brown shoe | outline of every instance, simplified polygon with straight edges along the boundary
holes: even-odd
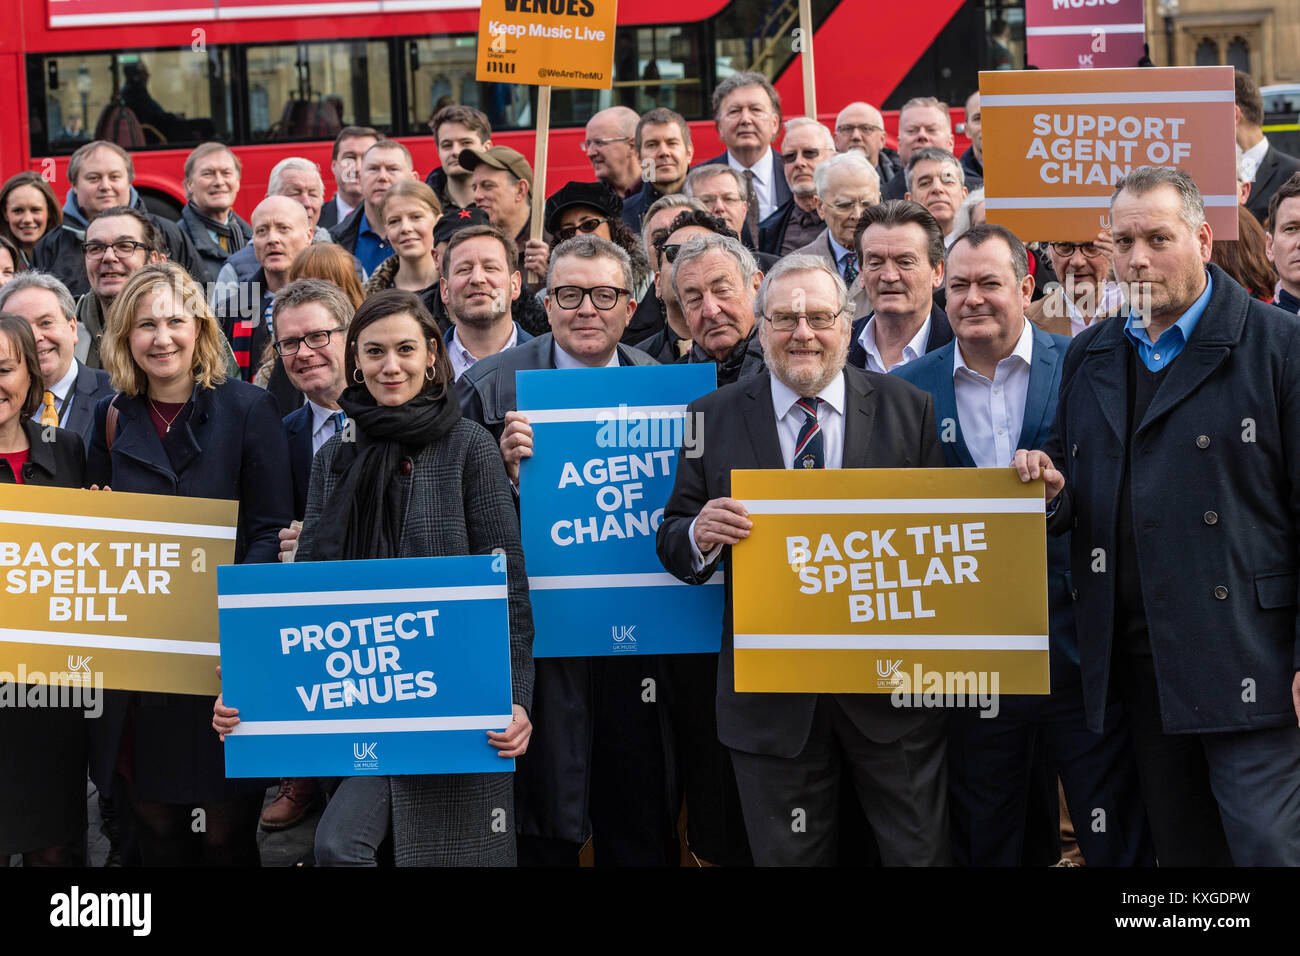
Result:
[[[316,806],[318,793],[314,778],[287,778],[281,780],[276,798],[263,810],[260,820],[263,829],[272,831],[285,829],[296,825]]]

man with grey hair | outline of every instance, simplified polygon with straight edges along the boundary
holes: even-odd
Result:
[[[651,264],[653,275],[651,290],[648,294],[657,305],[664,319],[664,327],[652,336],[636,343],[636,347],[656,358],[660,363],[669,364],[679,361],[691,348],[690,332],[670,280],[671,264],[666,261],[664,247],[669,237],[671,224],[684,211],[691,210],[701,214],[708,214],[701,203],[681,193],[676,193],[662,197],[654,202],[646,212],[642,234],[647,260]]]
[[[821,163],[835,155],[834,136],[823,124],[807,117],[797,117],[785,123],[786,134],[779,153],[787,182],[793,197],[760,223],[758,248],[764,252],[779,256],[787,254],[810,243],[825,226],[817,205],[814,172]]]
[[[296,201],[306,209],[310,226],[313,232],[312,243],[332,241],[328,230],[319,225],[324,193],[324,185],[318,166],[304,157],[291,156],[281,160],[273,167],[269,176],[266,196],[285,196]],[[253,247],[250,243],[227,258],[217,277],[216,288],[223,289],[236,283],[249,281],[257,271],[259,266]],[[209,300],[215,303],[218,294],[215,290]],[[358,263],[358,277],[365,280]]]
[[[943,464],[930,396],[896,378],[866,373],[845,365],[850,335],[849,295],[841,277],[821,257],[793,254],[777,264],[758,290],[760,336],[768,369],[731,388],[717,390],[687,406],[710,437],[698,458],[680,458],[675,483],[657,538],[658,556],[668,571],[689,584],[704,584],[753,527],[743,503],[731,497],[732,469],[937,467]],[[850,779],[887,865],[941,865],[949,861],[944,712],[893,708],[883,694],[739,693],[735,690],[732,592],[728,585],[718,674],[716,709],[719,740],[730,749],[751,848],[756,865],[835,866],[839,836],[841,780]],[[804,809],[805,830],[791,827],[791,807]]]
[[[866,102],[859,101],[848,104],[836,117],[835,142],[837,151],[842,152],[855,149],[863,153],[876,168],[883,186],[902,171],[902,164],[897,151],[886,146],[884,120],[878,109]]]
[[[727,150],[723,153],[699,165],[727,164],[741,176],[741,194],[747,201],[745,220],[748,230],[736,229],[752,245],[757,243],[759,222],[769,216],[792,196],[782,173],[779,158],[773,146],[778,133],[781,117],[780,96],[765,75],[755,72],[740,72],[727,77],[714,88],[712,105],[716,128]]]
[[[46,384],[41,406],[35,415],[42,426],[57,426],[78,433],[89,450],[95,405],[101,398],[114,394],[108,373],[79,363],[74,353],[78,337],[75,302],[66,286],[52,274],[36,271],[20,272],[0,289],[0,311],[20,316],[28,321],[34,334],[41,376]]]
[[[1072,582],[1088,728],[1099,733],[1117,697],[1129,727],[1159,863],[1163,866],[1300,865],[1300,709],[1296,559],[1300,544],[1300,371],[1292,357],[1300,337],[1300,319],[1258,301],[1210,261],[1212,237],[1199,189],[1183,171],[1141,166],[1117,182],[1110,207],[1115,273],[1129,288],[1133,312],[1091,324],[1074,338],[1063,365],[1057,437],[1042,450],[1018,450],[1014,467],[1024,481],[1043,476],[1052,533],[1071,529]]]
[[[746,184],[741,174],[726,164],[714,163],[695,167],[688,175],[684,189],[685,194],[699,201],[714,216],[724,221],[752,251],[756,244],[756,233],[751,233],[747,219]]]
[[[904,175],[906,186],[905,198],[923,205],[939,223],[946,238],[952,233],[955,216],[968,192],[965,183],[965,173],[959,160],[948,150],[927,146],[914,151],[907,163]]]
[[[763,368],[763,353],[755,329],[755,296],[763,276],[752,254],[734,237],[712,233],[695,236],[680,246],[672,263],[672,283],[694,343],[686,360],[690,362],[712,361],[717,363],[717,380],[719,386],[757,375]]]
[[[817,256],[822,259],[842,277],[852,296],[852,319],[865,315],[870,309],[869,299],[860,277],[860,267],[854,241],[856,227],[863,211],[881,201],[879,176],[865,156],[856,150],[832,156],[817,167],[814,173],[817,206],[827,226],[811,242],[797,250],[796,254]]]
[[[537,660],[532,713],[536,727],[527,756],[518,761],[516,773],[516,817],[519,822],[519,864],[577,866],[579,853],[588,836],[593,838],[597,865],[661,866],[670,864],[667,849],[676,808],[667,807],[666,765],[658,704],[642,702],[641,684],[654,664],[641,658],[542,658]],[[612,242],[590,234],[580,234],[558,245],[550,257],[545,304],[552,331],[475,363],[456,382],[464,416],[486,427],[498,441],[507,473],[517,487],[521,459],[532,456],[534,435],[526,416],[516,409],[516,372],[537,369],[575,369],[656,364],[650,355],[619,343],[637,304],[631,300],[631,263],[626,253]]]

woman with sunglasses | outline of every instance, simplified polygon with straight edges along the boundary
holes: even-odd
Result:
[[[623,344],[638,342],[653,335],[663,327],[664,321],[652,288],[652,272],[640,237],[622,219],[623,201],[600,183],[569,182],[546,201],[544,221],[546,230],[551,237],[550,247],[552,251],[561,243],[578,235],[594,235],[613,242],[627,253],[632,263],[632,300],[640,303],[622,339]]]
[[[393,288],[409,291],[419,296],[427,309],[433,314],[439,295],[439,270],[434,257],[434,228],[442,213],[441,206],[433,190],[422,182],[410,180],[397,183],[387,191],[379,208],[384,233],[395,253],[378,266],[365,284],[366,295]]]
[[[280,529],[291,523],[292,494],[288,451],[276,403],[268,392],[227,376],[225,339],[200,287],[180,265],[164,262],[144,266],[130,277],[110,308],[102,348],[104,365],[119,393],[96,406],[87,481],[122,492],[236,500],[239,505],[234,563],[267,563],[277,561]],[[257,825],[267,781],[226,778],[223,750],[208,730],[212,698],[194,695],[107,691],[104,715],[90,724],[91,774],[101,791],[131,813],[143,865],[258,865]]]
[[[0,868],[7,866],[10,855],[21,854],[24,866],[65,866],[78,864],[86,818],[87,716],[95,716],[88,706],[0,707]],[[39,416],[45,385],[37,355],[37,344],[29,322],[15,315],[0,312],[0,485],[12,484],[80,488],[84,485],[85,457],[82,440],[77,433],[40,425]],[[10,689],[26,695],[29,687],[12,683]]]
[[[346,338],[346,373],[351,383],[338,402],[355,428],[355,441],[338,433],[323,445],[313,461],[306,511],[295,561],[376,559],[501,553],[507,561],[513,723],[485,736],[502,758],[522,756],[528,747],[533,676],[531,609],[514,498],[496,443],[480,425],[462,417],[447,352],[431,315],[415,293],[393,289],[371,295],[353,317]],[[513,774],[497,773],[351,777],[342,780],[317,827],[316,860],[319,865],[375,865],[378,848],[390,831],[398,866],[514,866],[516,855],[513,815]],[[218,699],[211,725],[222,736],[238,724],[238,711]],[[510,820],[503,833],[493,826],[494,812],[504,807]]]

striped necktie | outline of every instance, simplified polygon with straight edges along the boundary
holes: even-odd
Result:
[[[344,430],[346,421],[346,417],[342,411],[336,411],[331,416],[331,420],[334,424],[336,433]]]
[[[818,418],[818,409],[822,399],[813,398],[799,398],[795,404],[804,413],[805,419],[798,434],[793,459],[793,467],[809,469],[815,468],[820,469],[825,467],[824,456],[824,441]]]

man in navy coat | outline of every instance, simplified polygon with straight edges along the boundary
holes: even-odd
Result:
[[[1088,726],[1099,732],[1108,716],[1108,697],[1117,690],[1134,743],[1142,789],[1160,865],[1300,865],[1300,682],[1297,647],[1297,571],[1300,533],[1300,319],[1257,301],[1209,260],[1212,238],[1197,185],[1182,171],[1142,166],[1117,183],[1110,209],[1115,269],[1139,311],[1096,322],[1073,340],[1062,370],[1057,438],[1043,451],[1017,451],[1015,466],[1023,479],[1044,475],[1053,533],[1070,528],[1073,592]]]
[[[1026,808],[1035,774],[1032,761],[1035,735],[1043,735],[1059,769],[1086,862],[1092,865],[1152,865],[1154,859],[1126,730],[1120,723],[1120,707],[1112,702],[1102,735],[1086,728],[1071,596],[1068,535],[1048,541],[1048,580],[1051,695],[1004,695],[996,716],[956,708],[950,717],[948,742],[951,821],[954,861],[966,865],[1019,865],[1026,831]],[[932,395],[944,461],[951,467],[1006,467],[1016,448],[1042,448],[1054,426],[1061,369],[1070,339],[1038,330],[1024,316],[1034,288],[1024,244],[1003,226],[979,226],[964,234],[949,250],[946,261],[949,313],[956,339],[893,372]],[[1055,803],[1054,774],[1046,787]]]

